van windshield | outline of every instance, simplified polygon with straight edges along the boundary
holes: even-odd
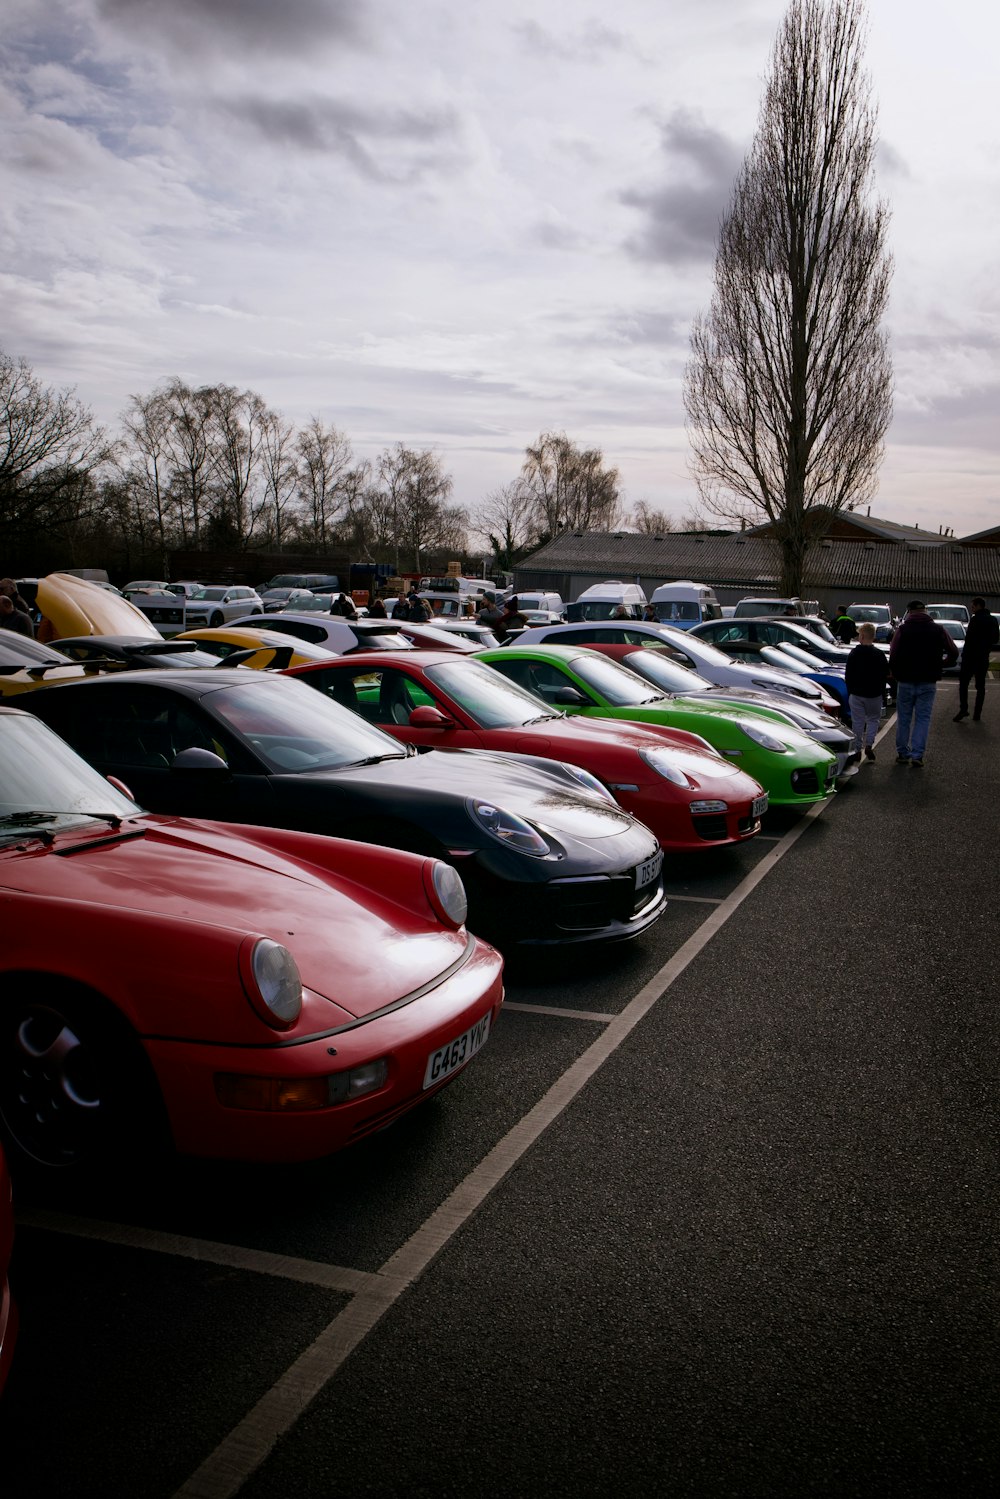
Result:
[[[656,603],[657,618],[662,622],[685,621],[701,621],[700,607],[697,602],[676,600]]]

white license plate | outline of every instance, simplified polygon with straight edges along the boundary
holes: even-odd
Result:
[[[423,1082],[423,1089],[433,1086],[458,1070],[479,1050],[488,1037],[490,1025],[490,1012],[487,1012],[481,1019],[459,1036],[428,1056]]]
[[[659,878],[663,860],[663,850],[658,850],[656,854],[636,867],[636,891],[642,889]]]
[[[769,794],[766,792],[753,800],[751,810],[751,816],[755,819],[760,818],[767,811],[769,802]]]

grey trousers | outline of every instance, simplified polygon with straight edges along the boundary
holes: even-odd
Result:
[[[854,752],[860,754],[865,747],[873,744],[881,720],[882,696],[866,697],[850,694],[849,701],[854,739]]]

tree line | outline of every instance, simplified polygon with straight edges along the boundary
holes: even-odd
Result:
[[[626,516],[618,473],[597,449],[581,448],[564,433],[544,432],[526,450],[520,473],[470,507],[453,502],[453,481],[436,453],[396,442],[371,461],[356,456],[348,434],[317,416],[298,428],[254,391],[221,384],[194,387],[175,377],[146,394],[130,396],[116,434],[99,426],[73,392],[47,389],[25,361],[0,352],[0,552],[5,572],[44,571],[59,565],[96,565],[117,573],[164,575],[172,550],[347,552],[355,560],[393,564],[398,571],[421,571],[436,558],[480,556],[497,569],[506,569],[560,530],[610,530],[623,524],[650,531],[671,529],[671,518],[641,502]]]

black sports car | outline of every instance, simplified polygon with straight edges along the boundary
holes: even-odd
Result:
[[[59,639],[57,645],[60,652],[74,661],[115,667],[154,668],[211,668],[216,665],[217,657],[198,648],[196,642],[115,635],[91,635]]]
[[[502,945],[576,943],[628,938],[646,929],[663,911],[662,854],[652,832],[620,810],[590,773],[537,757],[457,750],[416,751],[295,680],[217,667],[210,671],[130,672],[35,691],[29,706],[100,771],[119,778],[150,811],[322,833],[434,855],[457,867],[467,887],[470,929]]]

